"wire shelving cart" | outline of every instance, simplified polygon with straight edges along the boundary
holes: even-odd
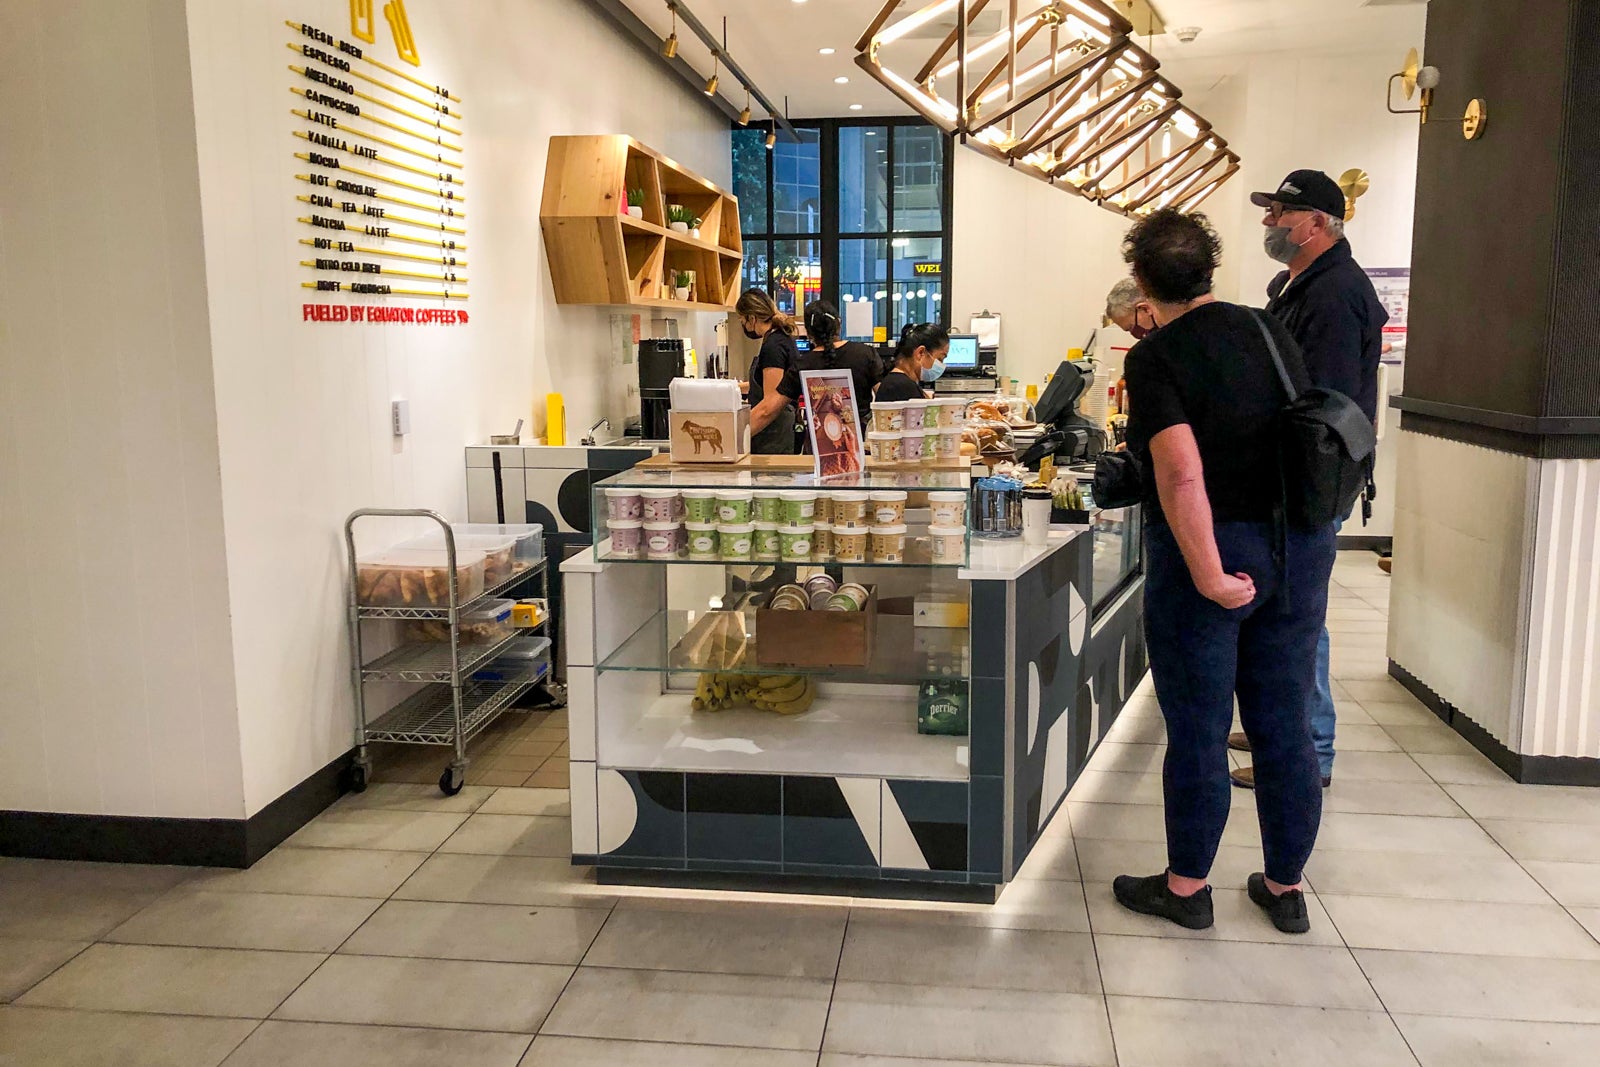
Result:
[[[367,745],[376,742],[452,746],[452,758],[438,781],[444,794],[456,795],[466,783],[468,742],[548,675],[550,609],[547,565],[539,526],[517,528],[538,538],[539,555],[465,601],[459,588],[457,532],[444,517],[429,509],[365,509],[353,511],[343,526],[349,565],[348,618],[352,683],[356,709],[356,757],[350,772],[350,788],[357,793],[366,789],[372,765]],[[430,519],[441,527],[448,595],[423,604],[395,606],[360,603],[354,531],[356,521],[368,518]],[[462,642],[461,618],[475,607],[519,589],[536,580],[545,608],[538,625],[511,630],[510,635],[487,643]],[[410,640],[369,661],[364,651],[363,623],[376,620],[443,621],[449,632],[444,640]],[[421,688],[375,718],[368,719],[366,683],[383,679],[418,684]],[[524,648],[531,637],[537,641],[536,656],[508,662],[502,658],[520,641]]]

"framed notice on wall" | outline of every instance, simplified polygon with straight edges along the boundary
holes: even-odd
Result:
[[[846,370],[805,371],[801,373],[808,432],[815,458],[815,474],[820,479],[859,474],[864,468],[864,443],[861,432],[852,373]]]
[[[1373,284],[1379,299],[1388,314],[1388,320],[1383,330],[1383,362],[1403,364],[1407,340],[1407,329],[1411,272],[1409,268],[1367,268],[1366,272]]]

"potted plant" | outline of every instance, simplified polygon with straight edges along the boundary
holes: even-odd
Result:
[[[631,218],[642,219],[645,190],[641,187],[628,189],[627,194],[628,205],[627,213]]]
[[[674,204],[669,204],[667,210],[669,228],[674,231],[686,233],[690,230],[692,224],[698,224],[699,219],[695,217],[691,211],[682,205]]]
[[[681,301],[689,301],[693,280],[691,272],[680,270],[674,272],[673,278],[675,297]]]

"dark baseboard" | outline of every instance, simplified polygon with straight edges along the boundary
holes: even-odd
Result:
[[[669,870],[652,868],[633,869],[600,865],[596,870],[598,884],[713,890],[748,891],[779,894],[828,894],[862,897],[968,903],[994,903],[998,888],[993,885],[975,885],[949,882],[884,879],[737,873],[733,872]]]
[[[1389,664],[1389,673],[1436,715],[1487,757],[1515,781],[1526,784],[1600,787],[1600,759],[1523,754],[1516,752],[1441,697],[1403,667],[1391,660]]]
[[[343,796],[348,778],[348,769],[354,754],[353,748],[332,761],[249,818],[245,823],[245,858],[242,866],[249,867]]]
[[[344,774],[352,753],[343,754],[248,819],[206,819],[156,818],[0,810],[0,856],[48,859],[242,868],[250,866],[336,800],[342,794]]]
[[[1382,555],[1390,554],[1392,547],[1392,537],[1384,537],[1340,534],[1336,540],[1336,546],[1339,551],[1372,551]]]

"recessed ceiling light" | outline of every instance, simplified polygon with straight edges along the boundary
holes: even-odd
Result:
[[[835,54],[835,49],[830,47],[826,47],[819,49],[819,55],[831,55]]]
[[[865,136],[872,137],[877,135],[877,130],[865,130]]]
[[[834,79],[835,84],[847,84],[849,80],[848,77],[840,75]]]
[[[863,109],[863,104],[856,103],[849,105],[849,110],[858,111]]]

